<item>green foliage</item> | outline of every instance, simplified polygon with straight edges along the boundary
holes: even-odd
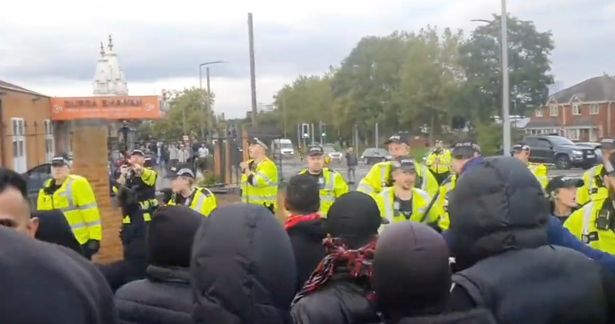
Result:
[[[208,125],[215,125],[215,119],[210,108],[213,104],[213,96],[209,100],[209,106],[207,103],[207,93],[197,88],[193,88],[176,91],[170,96],[170,110],[167,114],[166,118],[155,123],[151,132],[153,137],[168,140],[178,140],[184,135],[188,135],[200,138],[201,132],[201,121],[206,126],[206,130],[210,131]],[[184,119],[185,121],[185,133],[184,130]]]

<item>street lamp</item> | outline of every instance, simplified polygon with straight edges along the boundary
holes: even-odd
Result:
[[[508,47],[507,36],[507,21],[506,0],[501,0],[501,27],[500,31],[501,35],[500,39],[501,53],[500,62],[501,60],[502,78],[502,116],[503,138],[503,149],[504,155],[511,151],[511,134],[510,111],[510,91],[509,82],[508,59],[508,55],[507,51]],[[470,21],[491,23],[491,21],[483,19],[473,19]]]
[[[209,108],[209,100],[211,92],[210,91],[210,76],[208,64],[209,65],[227,63],[224,61],[210,61],[208,62],[204,62],[199,64],[199,88],[202,94],[203,89],[202,82],[202,70],[203,66],[207,66],[206,69],[207,101],[207,105]],[[201,111],[200,118],[201,137],[204,141],[205,137],[205,127],[203,118],[204,113],[205,112]],[[201,109],[202,111],[204,107],[202,105]]]

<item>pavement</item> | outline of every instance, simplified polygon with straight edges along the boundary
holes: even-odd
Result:
[[[305,162],[303,162],[298,159],[288,159],[282,161],[282,165],[278,169],[281,175],[281,181],[286,182],[294,175],[298,173],[301,169],[305,167]],[[585,170],[577,168],[566,170],[558,170],[552,167],[549,170],[549,177],[562,176],[576,177],[580,178]],[[351,185],[351,189],[355,189],[359,182],[369,171],[372,166],[360,162],[356,169],[356,176],[357,182],[353,185]],[[329,166],[332,169],[342,174],[346,179],[347,175],[347,168],[344,162],[333,161]],[[164,171],[158,178],[157,189],[170,188],[170,179],[164,176]]]

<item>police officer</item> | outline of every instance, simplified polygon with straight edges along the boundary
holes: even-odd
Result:
[[[426,164],[440,185],[450,174],[451,152],[443,146],[443,142],[441,140],[437,140],[434,148],[426,158]]]
[[[512,147],[512,155],[519,160],[526,164],[532,173],[537,179],[540,183],[543,188],[546,188],[548,181],[548,168],[546,165],[538,163],[530,163],[529,159],[531,152],[529,145],[517,144]]]
[[[173,193],[167,205],[184,205],[198,212],[204,216],[208,217],[217,206],[216,198],[213,193],[207,188],[195,186],[195,177],[193,172],[187,168],[182,168],[175,173],[171,182],[171,186]]]
[[[606,172],[601,181],[604,186],[604,195],[598,196],[594,196],[591,201],[580,209],[576,211],[565,221],[564,226],[573,234],[578,238],[593,248],[615,255],[615,171]],[[615,154],[611,154],[608,161],[612,166],[615,162]]]
[[[254,138],[249,141],[249,155],[252,159],[240,163],[240,168],[242,172],[241,182],[242,194],[242,202],[257,205],[264,206],[275,212],[277,205],[278,179],[278,172],[277,167],[274,162],[269,159],[266,155],[267,145],[257,138]]]
[[[607,191],[602,181],[602,180],[606,174],[614,170],[613,166],[609,161],[610,156],[612,156],[615,151],[615,139],[609,138],[601,139],[600,147],[602,158],[602,163],[599,164],[586,171],[583,176],[584,186],[580,188],[577,193],[577,202],[581,205],[587,204],[590,200],[599,199],[604,199]]]
[[[147,223],[151,220],[151,214],[157,209],[158,205],[155,195],[156,190],[157,172],[150,167],[146,166],[146,161],[145,154],[142,150],[136,149],[131,152],[130,157],[126,164],[125,164],[120,167],[120,175],[117,181],[117,183],[132,190],[137,194],[137,198],[140,205],[144,212],[144,218]]]
[[[44,185],[40,190],[37,203],[37,211],[61,210],[64,215],[83,251],[85,256],[89,259],[99,251],[102,234],[102,227],[100,215],[95,196],[91,186],[86,178],[76,175],[70,174],[70,162],[63,156],[54,156],[51,161],[51,169],[52,179],[47,180]]]
[[[348,192],[349,188],[342,175],[335,171],[326,167],[325,166],[324,149],[320,146],[309,146],[307,153],[307,168],[302,170],[297,174],[304,174],[313,177],[319,185],[320,189],[320,213],[322,217],[326,217],[328,210],[338,197]]]
[[[583,180],[576,178],[570,178],[562,176],[557,176],[550,180],[546,188],[547,195],[551,203],[551,215],[557,218],[560,222],[564,223],[572,213],[578,207],[576,200],[578,188],[583,187]]]
[[[376,194],[380,192],[386,187],[390,187],[393,183],[391,175],[391,161],[376,163],[359,183],[357,190],[369,194]],[[437,181],[433,175],[426,166],[415,161],[415,165],[417,177],[415,186],[432,195],[436,194],[439,186]],[[393,160],[401,158],[405,158],[410,156],[410,143],[409,139],[402,135],[397,134],[390,137],[384,144],[388,146],[388,150]]]
[[[409,221],[420,222],[430,224],[435,224],[437,220],[437,214],[435,209],[427,210],[431,200],[431,196],[426,192],[415,187],[415,183],[417,178],[416,165],[412,159],[406,158],[399,158],[391,163],[392,170],[393,186],[383,189],[376,197],[381,213],[382,217],[387,219],[389,223],[395,223]]]
[[[480,147],[472,141],[463,141],[455,144],[451,151],[452,160],[451,167],[453,172],[441,185],[438,193],[435,199],[433,208],[437,210],[438,226],[443,231],[448,230],[450,223],[448,207],[448,203],[450,196],[455,189],[457,180],[466,167],[470,163],[482,163]]]

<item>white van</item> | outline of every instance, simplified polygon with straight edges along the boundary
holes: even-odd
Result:
[[[279,158],[280,156],[283,158],[292,158],[295,153],[292,141],[289,139],[274,139],[271,144],[271,151],[274,158]]]

